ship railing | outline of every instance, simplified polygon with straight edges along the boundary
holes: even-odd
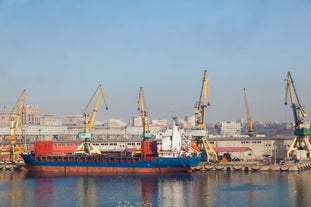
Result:
[[[140,159],[140,157],[111,157],[101,156],[81,155],[75,155],[67,156],[69,155],[62,156],[58,156],[54,155],[56,156],[36,156],[36,158],[35,158],[37,162],[47,162],[54,163],[52,162],[71,163],[126,163],[130,164],[134,163],[138,163]]]

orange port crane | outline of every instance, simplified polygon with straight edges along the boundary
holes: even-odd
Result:
[[[141,86],[139,91],[138,108],[139,113],[140,111],[140,116],[142,121],[143,129],[143,135],[142,133],[143,140],[144,140],[152,138],[152,136],[149,129],[148,117],[148,113],[146,109],[145,101],[143,92],[143,88]]]
[[[86,107],[84,111],[84,131],[78,134],[78,138],[84,140],[84,143],[83,143],[79,146],[75,152],[77,154],[81,154],[85,153],[90,154],[99,154],[100,152],[96,147],[92,145],[91,140],[93,136],[91,132],[93,126],[95,121],[95,119],[101,99],[103,99],[105,106],[106,110],[108,110],[107,102],[106,101],[104,95],[104,90],[101,84],[97,87],[97,88],[93,94]],[[96,97],[97,95],[97,97],[91,118],[89,118],[89,110],[94,101]]]
[[[247,99],[246,90],[247,89],[243,88],[244,94],[244,98],[246,110],[246,116],[247,120],[248,132],[249,137],[254,137],[255,135],[253,131],[253,124],[252,119],[250,115],[249,110]]]
[[[207,140],[207,134],[205,122],[206,107],[210,105],[208,99],[209,94],[208,91],[208,77],[207,72],[205,69],[202,82],[202,86],[199,100],[196,104],[195,106],[196,124],[196,128],[192,130],[193,137],[195,138],[195,143],[198,148],[199,148],[203,155],[202,158],[203,161],[214,161],[214,162],[218,161],[218,157],[217,154],[213,148]]]
[[[286,82],[285,104],[286,106],[287,104],[288,95],[289,93],[291,103],[292,111],[293,109],[294,122],[295,126],[294,127],[294,133],[295,137],[290,146],[287,152],[287,157],[289,158],[293,158],[296,152],[296,156],[298,156],[297,151],[299,150],[303,150],[307,151],[307,157],[310,158],[311,154],[311,145],[308,139],[308,135],[311,135],[311,129],[305,128],[304,125],[304,120],[307,116],[303,106],[302,106],[298,97],[296,89],[290,72],[288,72]],[[296,99],[297,103],[295,101]]]
[[[10,136],[5,137],[5,140],[10,141],[10,160],[11,162],[15,162],[16,160],[16,155],[21,153],[25,151],[17,145],[16,144],[16,135],[19,125],[20,124],[24,107],[24,103],[26,98],[26,90],[24,89],[21,94],[13,109],[10,114],[9,118],[10,126]]]

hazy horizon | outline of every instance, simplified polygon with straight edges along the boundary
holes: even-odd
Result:
[[[288,71],[291,71],[300,100],[305,107],[307,114],[311,114],[311,97],[309,93],[311,72],[310,68],[311,32],[311,2],[307,1],[210,1],[121,1],[82,1],[78,0],[58,1],[0,1],[0,68],[2,78],[0,82],[0,108],[12,109],[23,89],[27,90],[26,104],[39,105],[41,114],[54,114],[61,118],[70,115],[81,114],[98,85],[102,83],[109,109],[107,114],[102,103],[97,116],[98,121],[115,118],[125,120],[132,116],[138,116],[137,105],[139,86],[143,87],[148,112],[150,119],[169,119],[174,114],[181,118],[194,115],[194,105],[199,99],[204,69],[208,71],[210,106],[207,110],[206,123],[214,123],[219,121],[236,120],[246,117],[243,88],[246,88],[249,108],[253,121],[293,122],[291,106],[284,106],[285,98],[285,79]]]

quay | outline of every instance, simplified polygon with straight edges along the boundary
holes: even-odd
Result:
[[[0,171],[20,171],[22,166],[25,164],[22,162],[15,163],[7,162],[1,162],[0,165]]]
[[[194,171],[217,171],[236,172],[240,171],[249,172],[272,171],[277,172],[297,172],[306,170],[311,169],[311,161],[307,160],[303,160],[305,161],[300,161],[296,163],[293,161],[287,161],[286,163],[282,164],[267,164],[260,162],[227,162],[221,163],[201,162],[200,165],[194,168]]]

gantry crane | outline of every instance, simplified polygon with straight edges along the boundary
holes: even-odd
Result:
[[[296,151],[296,154],[298,150],[306,150],[307,152],[307,157],[310,158],[311,152],[311,145],[308,139],[308,135],[311,135],[311,129],[305,128],[304,129],[304,125],[303,121],[307,116],[306,112],[304,111],[304,107],[302,106],[298,97],[296,89],[290,72],[288,72],[287,77],[287,84],[285,98],[285,105],[287,105],[288,94],[290,95],[291,107],[292,107],[295,125],[294,133],[295,137],[290,146],[287,152],[287,157],[289,158],[293,158]],[[297,100],[297,104],[295,103],[295,99]]]
[[[10,160],[11,162],[15,162],[16,160],[16,155],[24,152],[24,150],[17,145],[16,144],[16,133],[20,124],[24,107],[24,105],[26,97],[26,90],[23,90],[11,113],[9,117],[10,127],[10,136],[5,137],[5,140],[10,141]]]
[[[94,124],[95,119],[100,102],[101,99],[103,99],[105,106],[106,110],[108,110],[108,108],[104,95],[104,90],[101,84],[97,87],[97,88],[93,94],[84,111],[84,131],[78,134],[78,138],[84,140],[84,142],[79,146],[75,152],[77,154],[81,154],[85,153],[90,154],[98,154],[102,153],[91,143],[92,136],[93,136],[91,131]],[[94,101],[95,97],[97,96],[96,102],[90,120],[89,119],[89,110]]]
[[[253,126],[252,119],[249,112],[248,102],[247,101],[246,90],[247,89],[243,88],[244,93],[244,97],[246,110],[247,123],[248,127],[248,136],[250,137],[254,137],[255,135],[255,133],[253,131]]]
[[[213,148],[209,143],[207,140],[207,134],[205,122],[205,115],[207,106],[209,106],[208,95],[208,77],[206,69],[204,72],[201,91],[200,95],[200,99],[196,104],[195,108],[196,122],[196,127],[192,132],[193,135],[195,139],[195,143],[196,145],[200,150],[203,154],[203,156],[202,160],[205,161],[214,161],[214,162],[218,161],[218,157],[217,154]]]
[[[145,100],[144,98],[143,89],[141,86],[139,91],[138,108],[139,113],[140,111],[140,116],[142,121],[143,129],[143,135],[142,133],[143,140],[147,140],[151,138],[152,138],[152,136],[149,129],[148,116],[148,112],[146,110]]]

